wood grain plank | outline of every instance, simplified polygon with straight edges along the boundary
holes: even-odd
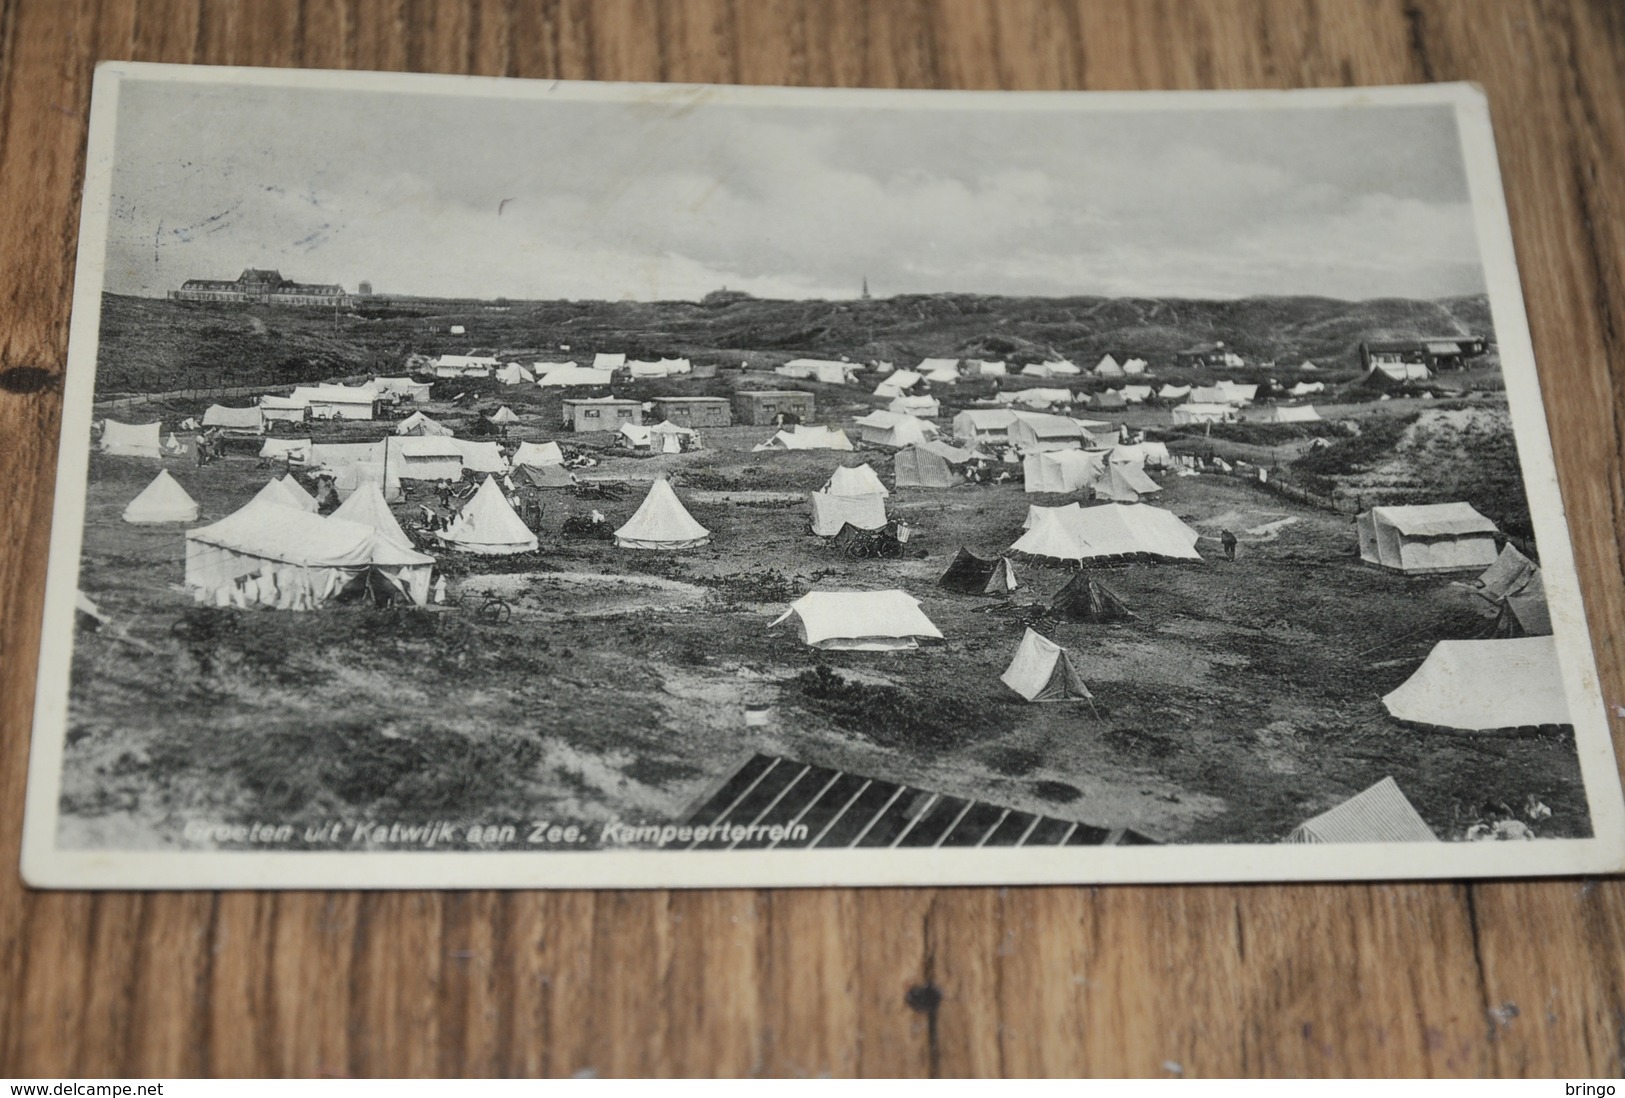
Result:
[[[893,1074],[1619,1074],[1625,999],[1625,887],[1618,881],[1286,887],[420,895],[78,895],[26,893],[11,871],[0,893],[0,1025],[0,1071],[12,1074]],[[59,403],[51,381],[64,357],[91,64],[111,57],[585,78],[916,87],[1021,88],[1254,87],[1478,79],[1491,96],[1535,343],[1606,697],[1625,703],[1625,195],[1625,30],[1618,6],[1603,2],[1430,0],[1013,0],[839,0],[554,1],[344,0],[245,3],[6,0],[0,13],[0,333],[0,369],[39,368],[47,382],[34,393],[0,389],[0,478],[17,487],[0,504],[8,540],[0,569],[0,849],[16,850]]]

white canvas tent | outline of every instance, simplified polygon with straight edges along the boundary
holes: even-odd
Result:
[[[968,360],[967,365],[967,371],[971,376],[992,377],[1002,377],[1008,375],[1008,365],[1005,361],[995,360]]]
[[[860,530],[876,530],[886,525],[885,496],[878,494],[846,496],[820,491],[809,494],[811,532],[820,537],[832,537],[839,533],[843,525],[849,524]]]
[[[1227,404],[1213,404],[1192,402],[1176,406],[1172,411],[1172,422],[1177,425],[1184,425],[1222,423],[1233,421],[1235,417],[1235,411]]]
[[[1465,570],[1481,570],[1496,562],[1496,525],[1465,502],[1439,504],[1374,507],[1356,519],[1362,560],[1406,574],[1416,574]]]
[[[536,381],[535,375],[519,363],[508,363],[497,369],[494,376],[499,381],[506,385],[511,385]]]
[[[997,399],[1002,403],[1014,403],[1030,409],[1043,409],[1058,405],[1070,405],[1073,401],[1073,395],[1070,390],[1063,388],[1035,387],[1012,393],[999,393]]]
[[[1125,375],[1132,376],[1141,375],[1147,372],[1150,364],[1144,358],[1132,357],[1123,362],[1123,371]]]
[[[948,358],[926,358],[919,364],[917,371],[928,382],[934,385],[956,385],[959,379],[958,359]]]
[[[1287,423],[1316,422],[1322,419],[1313,405],[1291,406],[1277,404],[1265,408],[1255,422],[1276,424]]]
[[[1008,432],[1009,441],[1025,452],[1080,448],[1092,441],[1083,426],[1069,417],[1031,412],[1017,412]]]
[[[936,425],[907,413],[876,410],[855,421],[862,442],[899,449],[917,444],[936,437],[939,433]]]
[[[1092,697],[1067,650],[1028,627],[1011,661],[1000,680],[1027,702],[1082,700]]]
[[[611,371],[581,367],[573,363],[567,363],[554,368],[539,378],[537,384],[542,387],[560,388],[581,387],[608,387],[614,378]]]
[[[711,532],[695,520],[683,505],[665,478],[658,478],[652,483],[646,498],[628,522],[614,532],[617,547],[647,550],[669,550],[699,547],[709,544]]]
[[[1474,732],[1487,732],[1571,724],[1554,637],[1538,636],[1525,638],[1439,641],[1418,669],[1404,684],[1384,697],[1383,703],[1393,718],[1413,724]]]
[[[836,468],[822,490],[834,495],[849,496],[878,495],[885,498],[889,493],[880,478],[869,464],[865,463],[854,467],[844,466]]]
[[[415,412],[397,424],[394,434],[404,436],[432,436],[449,437],[453,435],[453,430],[421,412]]]
[[[540,443],[526,441],[521,442],[512,459],[512,464],[517,467],[522,466],[542,467],[549,465],[562,465],[565,461],[559,444],[555,441]]]
[[[1437,837],[1404,795],[1393,778],[1389,776],[1345,801],[1299,825],[1285,841],[1293,843],[1438,842]]]
[[[162,450],[165,454],[177,456],[187,453],[187,446],[180,441],[172,430],[162,442]]]
[[[923,612],[918,601],[901,590],[858,592],[812,592],[795,601],[786,612],[773,622],[770,629],[794,617],[800,638],[807,644],[821,649],[882,651],[917,648],[921,639],[942,639],[942,634]]]
[[[1165,383],[1157,392],[1158,399],[1166,401],[1181,401],[1190,397],[1193,387],[1188,385],[1184,386],[1178,386]]]
[[[1087,508],[1073,507],[1030,509],[1028,518],[1032,525],[1012,546],[1010,552],[1042,560],[1062,562],[1144,557],[1166,560],[1202,560],[1195,548],[1199,535],[1171,512],[1151,505],[1111,503]]]
[[[960,480],[953,470],[948,460],[940,453],[920,447],[910,447],[899,452],[894,461],[894,481],[897,487],[924,487],[937,488],[950,487]]]
[[[940,403],[937,398],[929,396],[905,396],[895,397],[888,406],[888,411],[924,418],[935,418],[940,412]]]
[[[372,566],[390,576],[420,605],[427,598],[433,558],[388,542],[369,526],[333,517],[323,517],[265,498],[261,495],[237,511],[212,525],[186,532],[185,584],[198,601],[221,606],[265,606],[280,609],[313,609],[326,603],[353,577]]]
[[[1024,489],[1026,493],[1065,493],[1079,491],[1095,483],[1106,467],[1105,455],[1096,451],[1072,450],[1056,450],[1029,454],[1023,459]]]
[[[377,391],[368,386],[350,387],[340,385],[296,386],[289,399],[306,405],[311,419],[335,419],[370,420],[374,418],[374,408],[378,398]]]
[[[205,412],[202,422],[204,427],[212,427],[235,433],[247,433],[258,434],[264,431],[263,411],[257,406],[237,408],[213,404]]]
[[[1150,399],[1154,392],[1153,388],[1148,385],[1125,385],[1120,392],[1126,404],[1141,404]]]
[[[488,476],[441,535],[442,540],[453,548],[480,555],[509,555],[537,550],[539,541],[514,511],[499,487],[494,476]]]
[[[134,524],[154,524],[197,521],[200,506],[166,470],[160,470],[156,477],[137,495],[131,500],[122,513],[123,521]]]
[[[305,464],[311,462],[313,450],[311,438],[291,439],[267,437],[259,450],[259,457],[286,461],[292,464]]]
[[[623,353],[595,352],[592,369],[613,371],[627,367],[627,356]]]
[[[380,488],[374,481],[361,485],[331,514],[331,518],[354,522],[370,527],[385,541],[404,550],[415,551],[413,543],[404,532],[385,501]]]
[[[294,481],[286,477],[270,479],[251,499],[249,503],[266,503],[313,513],[318,509],[313,497]]]
[[[850,363],[831,360],[809,359],[794,359],[777,368],[774,372],[783,376],[805,380],[813,380],[827,384],[844,384],[855,380],[857,367]]]
[[[520,417],[504,404],[488,417],[491,424],[506,425],[520,422]]]
[[[463,452],[457,440],[445,436],[411,436],[392,441],[389,446],[389,457],[394,468],[390,471],[395,479],[434,480],[460,480],[464,465]]]
[[[488,441],[483,442],[454,438],[449,440],[461,454],[463,467],[478,473],[493,473],[498,474],[507,472],[510,466],[497,443]]]
[[[263,419],[268,422],[274,421],[301,424],[309,418],[309,404],[302,400],[266,394],[260,397],[257,405]]]
[[[1093,373],[1098,377],[1118,378],[1124,376],[1124,369],[1111,354],[1104,354],[1094,368]]]
[[[161,421],[139,424],[128,424],[106,418],[101,439],[101,453],[112,455],[152,458],[161,458]]]
[[[874,395],[885,398],[895,398],[904,394],[922,380],[922,375],[915,371],[898,369],[886,376],[884,380],[875,388]]]
[[[1008,440],[1010,427],[1016,422],[1017,413],[1006,408],[987,408],[983,409],[967,409],[957,414],[952,421],[954,436],[967,443],[1001,443]]]
[[[418,382],[408,377],[375,378],[371,384],[380,397],[392,396],[402,402],[423,403],[430,399],[433,384],[426,382]],[[265,405],[265,398],[261,397],[262,410]]]
[[[1142,467],[1138,464],[1110,461],[1105,464],[1102,472],[1092,485],[1096,498],[1114,501],[1120,503],[1137,503],[1144,497],[1162,491],[1161,487],[1145,473]]]
[[[794,431],[780,430],[769,441],[752,447],[754,452],[774,450],[812,450],[821,449],[845,451],[853,451],[853,446],[843,430],[825,427],[800,425]]]

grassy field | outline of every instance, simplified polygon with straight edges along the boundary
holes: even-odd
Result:
[[[1015,540],[1028,504],[1063,502],[1011,486],[897,490],[891,509],[918,527],[905,561],[848,561],[805,533],[805,493],[854,455],[750,452],[769,428],[708,429],[702,453],[651,457],[607,451],[592,475],[628,484],[622,499],[596,503],[547,492],[540,552],[496,560],[436,551],[462,605],[400,612],[343,608],[308,614],[195,610],[182,589],[183,531],[124,525],[120,509],[156,472],[156,462],[96,456],[92,465],[81,584],[134,644],[102,632],[77,638],[63,797],[64,844],[176,845],[190,820],[287,823],[435,820],[496,824],[550,820],[658,822],[680,815],[751,752],[771,752],[1176,842],[1265,842],[1390,773],[1441,836],[1458,837],[1492,805],[1519,806],[1532,794],[1554,811],[1536,827],[1543,836],[1585,835],[1590,827],[1571,736],[1507,739],[1416,731],[1389,720],[1379,698],[1408,677],[1436,640],[1481,635],[1489,624],[1473,595],[1449,577],[1405,578],[1362,566],[1350,517],[1295,504],[1231,477],[1167,477],[1160,502],[1202,532],[1203,564],[1121,566],[1098,574],[1138,615],[1123,625],[1045,627],[1075,654],[1095,703],[1025,706],[999,682],[1033,603],[1047,603],[1067,575],[1018,565],[1025,587],[1009,602],[946,593],[934,582],[960,545],[987,556]],[[817,652],[769,623],[806,590],[903,588],[918,598],[947,643],[900,654]],[[623,522],[654,475],[667,474],[714,543],[685,553],[640,553],[560,534],[565,517],[596,507]],[[239,508],[270,474],[243,452],[202,470],[183,458],[167,463],[211,520]],[[522,386],[499,395],[524,418],[513,437],[558,438],[557,397]],[[854,388],[818,386],[821,421],[846,425],[877,402]],[[871,689],[872,709],[834,704],[807,674],[819,669]],[[1339,409],[1364,426],[1431,411],[1424,401],[1389,401]],[[1481,436],[1446,447],[1440,427],[1423,441],[1440,464],[1470,462]],[[487,591],[513,602],[511,623],[483,623],[472,610]],[[382,424],[318,428],[316,437],[378,437]],[[1241,535],[1239,559],[1225,562],[1216,538],[1222,528]],[[1350,473],[1396,459],[1405,431]],[[743,382],[731,377],[662,385],[721,391]],[[1255,447],[1290,461],[1309,438]],[[771,706],[766,728],[744,726],[746,704]],[[1110,418],[1165,425],[1166,411],[1139,410]],[[436,403],[429,413],[466,428],[467,414]],[[889,484],[890,457],[864,454]],[[566,442],[605,447],[606,436],[562,436]]]

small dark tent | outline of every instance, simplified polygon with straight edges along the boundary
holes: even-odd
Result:
[[[548,489],[568,489],[574,485],[573,477],[564,466],[553,464],[543,466],[520,465],[513,475],[537,488]]]
[[[397,581],[376,567],[370,565],[346,583],[335,597],[335,602],[342,605],[364,605],[381,607],[413,605],[410,597]]]
[[[1049,615],[1056,619],[1100,623],[1131,619],[1134,615],[1119,598],[1087,573],[1080,571],[1059,591],[1049,607]]]
[[[952,487],[959,480],[942,455],[917,447],[910,447],[899,452],[894,459],[894,482],[897,487],[914,486],[936,488]]]
[[[1536,568],[1525,575],[1519,586],[1505,594],[1499,602],[1499,610],[1492,636],[1504,638],[1529,637],[1551,635],[1553,631],[1540,570]]]
[[[982,559],[962,547],[939,580],[939,586],[955,592],[980,595],[1004,595],[1019,587],[1012,563],[1005,557]]]
[[[1124,409],[1127,403],[1121,391],[1108,389],[1098,392],[1093,399],[1090,406],[1099,409]]]

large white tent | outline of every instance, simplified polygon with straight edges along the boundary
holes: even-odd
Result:
[[[410,436],[391,441],[388,448],[392,466],[392,479],[439,480],[460,480],[464,465],[463,452],[458,441],[447,436]]]
[[[861,530],[876,530],[886,525],[885,495],[872,494],[845,496],[819,491],[809,494],[811,532],[820,537],[834,537],[847,523]]]
[[[1195,548],[1200,536],[1173,513],[1152,505],[1111,503],[1087,508],[1072,506],[1029,510],[1030,528],[1011,546],[1011,552],[1042,560],[1074,561],[1145,557],[1168,560],[1202,560]]]
[[[454,433],[452,429],[419,411],[413,413],[398,423],[394,431],[396,435],[407,436],[411,435],[451,437]]]
[[[1035,412],[1015,412],[1016,418],[1008,430],[1009,441],[1025,452],[1061,449],[1075,449],[1088,445],[1092,440],[1083,426],[1069,417]]]
[[[1291,833],[1286,841],[1293,843],[1438,842],[1438,838],[1407,799],[1393,778],[1389,776],[1345,801],[1303,822]]]
[[[1176,406],[1172,411],[1172,422],[1177,425],[1193,425],[1230,422],[1235,419],[1235,412],[1229,405],[1191,402]]]
[[[1023,459],[1024,485],[1026,493],[1063,493],[1079,491],[1095,483],[1106,467],[1105,453],[1095,451],[1073,450],[1057,450],[1029,454]]]
[[[481,555],[508,555],[537,550],[539,543],[536,537],[516,514],[492,476],[488,476],[441,535],[442,540],[454,548]]]
[[[478,441],[454,438],[446,440],[452,443],[461,454],[463,466],[478,473],[506,473],[510,466],[497,443],[489,441]]]
[[[831,360],[809,359],[794,359],[783,364],[774,371],[779,375],[802,380],[812,380],[827,384],[840,384],[852,382],[856,379],[857,367],[851,363]]]
[[[840,650],[892,650],[917,648],[921,639],[942,639],[942,634],[922,611],[918,600],[901,590],[812,592],[795,601],[786,612],[773,622],[770,629],[794,617],[800,638],[807,644],[818,648]]]
[[[623,353],[595,352],[592,369],[612,371],[624,368],[627,364],[627,356]]]
[[[899,369],[886,376],[884,380],[875,388],[874,395],[886,398],[895,398],[902,395],[919,383],[922,379],[922,375],[916,371]]]
[[[711,532],[694,519],[681,502],[665,478],[657,478],[652,484],[644,501],[630,519],[614,533],[615,543],[622,548],[660,550],[693,548],[709,544]]]
[[[931,396],[916,396],[902,395],[893,399],[888,406],[888,411],[924,418],[935,418],[940,412],[940,400]]]
[[[152,524],[197,521],[200,506],[166,470],[160,470],[156,477],[125,507],[122,516],[124,521],[133,524]]]
[[[1142,466],[1133,463],[1109,461],[1104,466],[1100,474],[1091,485],[1097,498],[1123,503],[1136,503],[1144,497],[1162,491],[1161,487],[1145,473]]]
[[[415,546],[400,526],[384,499],[380,488],[376,483],[370,482],[361,485],[331,514],[331,518],[355,522],[370,527],[384,540],[404,550],[415,550]]]
[[[1028,627],[1010,663],[1000,679],[1027,702],[1082,700],[1092,697],[1066,649]]]
[[[571,387],[608,387],[613,379],[612,371],[581,367],[573,363],[567,363],[550,370],[538,380],[537,384],[542,387],[566,388]]]
[[[752,447],[754,452],[774,450],[811,450],[820,449],[850,451],[854,449],[844,430],[818,426],[801,425],[792,430],[780,430],[769,441]]]
[[[973,408],[959,412],[952,421],[954,436],[962,441],[970,443],[1001,443],[1008,440],[1010,428],[1016,421],[1017,413],[1007,408]]]
[[[367,525],[333,517],[322,517],[262,496],[213,525],[186,532],[185,584],[198,600],[216,605],[267,606],[282,609],[313,609],[326,603],[353,577],[371,566],[394,578],[417,604],[426,601],[434,558],[390,542]]]
[[[308,438],[293,439],[269,437],[264,440],[259,452],[260,457],[286,461],[292,464],[306,464],[312,459],[312,441]]]
[[[1566,700],[1555,640],[1551,635],[1519,638],[1439,641],[1409,680],[1382,699],[1389,713],[1398,720],[1421,725],[1476,732],[1565,725],[1572,723]]]
[[[100,449],[105,454],[136,457],[161,458],[161,421],[139,424],[128,424],[107,418],[104,423]]]
[[[205,428],[218,428],[228,432],[258,434],[264,432],[264,420],[261,408],[257,406],[238,408],[212,404],[204,413],[202,423]]]
[[[855,421],[862,442],[899,449],[918,444],[936,437],[939,433],[937,426],[908,413],[877,410]]]
[[[521,443],[512,458],[512,464],[517,467],[522,466],[542,467],[549,465],[563,465],[564,456],[560,447],[556,441],[541,443],[526,441]]]
[[[1315,422],[1323,419],[1312,405],[1293,406],[1276,404],[1267,407],[1260,413],[1255,422],[1270,424]]]
[[[1408,574],[1484,569],[1496,561],[1496,525],[1464,501],[1440,504],[1373,507],[1356,519],[1362,560]]]

